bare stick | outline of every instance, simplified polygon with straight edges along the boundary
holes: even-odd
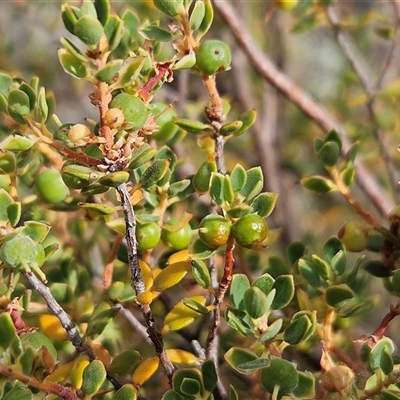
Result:
[[[233,7],[227,2],[222,2],[214,1],[213,6],[227,23],[241,48],[246,54],[249,60],[258,73],[273,86],[277,88],[285,97],[293,103],[319,126],[326,132],[335,128],[341,137],[343,144],[343,151],[346,152],[351,144],[349,140],[345,129],[323,106],[315,101],[303,90],[292,81],[286,74],[282,73],[256,45],[252,37],[243,25],[242,21]],[[390,210],[394,207],[394,203],[384,195],[384,191],[372,175],[360,161],[356,161],[356,166],[358,183],[369,197],[377,209],[382,215],[386,216]]]
[[[140,270],[137,248],[136,233],[136,220],[130,199],[130,195],[126,184],[124,183],[117,187],[125,218],[126,230],[125,238],[127,243],[128,251],[128,262],[131,273],[131,284],[137,295],[145,291],[145,285]],[[174,370],[173,366],[167,355],[162,336],[157,326],[149,304],[138,303],[137,303],[144,317],[147,327],[148,327],[147,332],[155,347],[156,353],[158,354],[161,363],[171,383],[171,381]]]

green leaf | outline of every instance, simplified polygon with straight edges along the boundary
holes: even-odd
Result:
[[[181,369],[174,372],[172,379],[172,385],[174,390],[188,400],[194,400],[199,397],[201,398],[204,393],[204,389],[202,383],[201,374],[199,370],[193,368],[191,369]]]
[[[259,342],[262,343],[267,342],[274,338],[280,331],[282,327],[283,323],[283,321],[281,318],[276,320],[271,324],[268,327],[262,334],[259,339]]]
[[[131,161],[129,165],[129,169],[134,169],[138,168],[143,165],[154,157],[157,152],[157,150],[149,145],[145,143],[138,149],[136,149],[132,152],[131,157]]]
[[[249,349],[246,349],[233,346],[225,353],[224,357],[228,364],[233,368],[239,372],[244,373],[239,369],[241,365],[257,360],[259,358],[254,352]],[[249,372],[243,372],[247,374],[252,372],[252,370],[247,371]]]
[[[87,15],[97,19],[97,12],[95,7],[92,1],[90,0],[83,0],[80,10],[80,15],[82,16]]]
[[[387,356],[393,354],[394,350],[394,345],[391,339],[387,338],[388,337],[384,337],[378,341],[372,349],[369,355],[369,362],[372,370],[375,371],[381,368],[382,358],[387,359]],[[382,361],[385,363],[386,361]]]
[[[249,169],[246,173],[246,180],[244,185],[240,191],[240,194],[244,197],[246,201],[248,201],[255,197],[262,190],[263,184],[263,175],[261,167],[256,167]]]
[[[244,310],[245,308],[244,299],[244,295],[247,290],[251,287],[249,280],[247,276],[243,274],[233,274],[230,289],[230,299],[232,303],[237,309]],[[258,288],[263,289],[259,286],[254,286]],[[264,283],[264,287],[266,286]]]
[[[12,227],[16,226],[20,220],[21,216],[22,208],[21,202],[16,202],[11,204],[7,207],[7,211],[8,219],[9,220]]]
[[[330,278],[330,268],[327,262],[326,262],[321,258],[318,256],[314,254],[311,255],[311,260],[315,267],[319,275],[323,280],[328,281]]]
[[[18,135],[9,135],[7,138],[0,143],[0,149],[13,152],[17,152],[29,150],[35,143],[35,141],[27,137]]]
[[[153,0],[153,2],[154,6],[167,15],[171,16],[172,17],[176,16],[180,11],[182,8],[183,0]]]
[[[317,289],[321,288],[323,286],[323,282],[321,277],[317,268],[314,264],[303,259],[300,259],[298,262],[299,271],[305,282]]]
[[[272,212],[275,207],[278,195],[277,193],[269,193],[265,192],[267,193],[262,193],[257,196],[252,203],[252,207],[254,211],[255,212],[262,217],[268,217]]]
[[[137,400],[138,393],[138,389],[134,386],[131,384],[124,384],[121,388],[117,390],[115,394],[113,396],[113,400]]]
[[[29,106],[31,112],[34,108],[36,101],[36,94],[34,90],[31,86],[24,82],[20,84],[19,90],[20,90],[25,93],[26,93],[29,99]]]
[[[222,126],[219,131],[219,134],[223,136],[229,136],[236,133],[242,126],[244,124],[240,121],[233,121]],[[198,4],[200,3],[195,3]]]
[[[30,99],[28,95],[24,91],[16,89],[12,89],[9,93],[7,98],[9,110],[18,115],[23,117],[28,115],[31,110],[30,103]]]
[[[273,289],[276,289],[276,294],[272,303],[271,307],[276,310],[281,309],[285,307],[289,304],[292,299],[294,295],[294,282],[293,275],[279,275],[275,280],[273,287]]]
[[[294,365],[290,362],[286,360],[282,359],[273,359],[268,367],[261,370],[261,382],[264,388],[270,393],[275,393],[275,387],[278,386],[278,396],[288,395],[297,387],[299,379],[298,373]]]
[[[400,400],[400,392],[396,391],[397,392],[393,392],[392,390],[383,389],[385,390],[380,391],[380,400]],[[397,393],[398,395],[394,394]]]
[[[170,32],[163,29],[158,26],[154,25],[147,25],[149,26],[144,27],[139,31],[142,36],[146,39],[148,40],[152,40],[162,42],[168,42],[172,40],[173,36]]]
[[[245,336],[249,336],[254,337],[254,331],[256,328],[254,324],[249,315],[245,312],[232,307],[233,306],[227,306],[225,314],[225,318],[229,326],[231,327],[240,333]]]
[[[168,390],[163,396],[161,399],[162,400],[185,400],[185,398],[183,397],[175,391],[173,390]]]
[[[336,143],[332,141],[327,141],[321,148],[318,153],[318,156],[321,162],[326,166],[331,167],[335,165],[338,161],[340,153],[339,147]]]
[[[217,171],[216,163],[213,161],[209,161],[207,160],[201,165],[199,169],[196,173],[193,178],[193,184],[196,191],[201,194],[207,193],[209,189],[212,173]]]
[[[234,192],[239,192],[245,184],[247,175],[246,176],[246,171],[242,165],[240,164],[236,164],[230,175],[231,182]]]
[[[231,178],[227,175],[224,176],[223,187],[223,196],[226,202],[229,203],[233,203],[234,199],[234,194],[231,183],[230,179]]]
[[[213,20],[214,14],[212,5],[210,0],[204,0],[205,8],[205,14],[203,18],[202,22],[198,29],[199,33],[199,34],[196,38],[197,41],[207,33],[211,26]]]
[[[131,37],[135,37],[137,35],[140,22],[138,17],[132,10],[128,9],[127,8],[122,15],[122,19],[125,29],[130,33]]]
[[[389,351],[387,347],[384,347],[384,348],[381,354],[380,365],[380,367],[382,371],[385,375],[388,375],[393,371],[394,367],[394,362]]]
[[[190,15],[189,23],[190,29],[194,31],[198,29],[200,27],[205,16],[205,6],[204,2],[200,0],[196,2],[194,7]]]
[[[305,177],[300,180],[301,184],[306,188],[320,194],[322,194],[330,192],[334,190],[336,190],[336,186],[331,180],[326,178],[322,176],[313,176],[309,177]]]
[[[96,17],[89,15],[84,15],[80,18],[79,18],[74,27],[74,34],[84,43],[89,46],[94,46],[98,45],[104,33],[104,29],[102,24]]]
[[[209,248],[209,247],[204,244],[200,239],[196,239],[191,245],[190,250],[190,256],[192,260],[198,260],[207,259],[213,255],[216,251],[216,249]]]
[[[271,291],[273,289],[275,280],[273,278],[270,274],[266,273],[265,273],[259,277],[254,281],[253,282],[251,286],[256,287],[263,291],[264,294],[268,295]]]
[[[192,298],[186,298],[182,299],[183,304],[190,309],[200,314],[206,314],[209,312],[208,308],[194,299]]]
[[[140,353],[136,350],[128,350],[118,354],[112,361],[108,368],[108,372],[113,374],[124,375],[132,372],[133,367],[140,361],[141,357]]]
[[[304,244],[300,241],[295,241],[288,246],[287,250],[287,254],[291,265],[292,265],[298,261],[305,253],[306,248]]]
[[[103,82],[111,82],[113,79],[118,73],[122,66],[123,62],[123,60],[117,59],[115,60],[109,61],[106,65],[106,66],[101,69],[95,74],[95,78]]]
[[[13,322],[9,313],[3,313],[1,314],[0,315],[0,347],[3,351],[4,352],[10,345],[15,338],[17,338],[16,330]]]
[[[10,152],[3,152],[5,153],[0,153],[0,174],[10,174],[14,172],[16,168],[16,158],[14,153]]]
[[[353,166],[360,144],[360,142],[358,141],[354,143],[353,143],[347,151],[345,157],[346,161],[345,166],[348,167]]]
[[[252,109],[243,113],[239,116],[238,120],[242,122],[242,126],[234,133],[235,136],[239,136],[246,132],[255,122],[257,117],[257,113],[256,109]]]
[[[168,197],[171,198],[176,196],[185,190],[190,184],[191,183],[189,179],[185,179],[180,181],[172,183],[169,187],[168,190]]]
[[[210,195],[212,199],[217,203],[215,204],[221,205],[225,202],[224,191],[225,180],[223,175],[217,172],[213,172],[211,176],[210,191]]]
[[[392,271],[380,260],[367,260],[363,265],[363,269],[364,269],[370,274],[376,277],[385,278],[385,277],[389,277],[392,275]]]
[[[89,72],[86,66],[84,61],[77,57],[66,49],[59,49],[58,52],[59,61],[65,72],[69,74],[78,79],[83,79],[89,77]]]
[[[354,293],[348,286],[344,284],[333,286],[327,288],[325,293],[325,297],[326,303],[330,306],[334,308],[338,308],[354,298]]]
[[[346,266],[346,250],[344,245],[339,239],[335,237],[331,237],[325,242],[323,246],[323,250],[326,260],[330,263],[332,271],[335,275],[339,276],[343,274]]]
[[[204,387],[206,391],[212,393],[215,388],[218,382],[218,378],[215,366],[213,360],[207,360],[202,363],[201,368],[202,375]]]
[[[285,328],[283,339],[288,343],[292,345],[296,345],[304,341],[307,337],[307,333],[312,326],[312,322],[308,316],[304,314],[297,318],[293,318],[289,325]]]
[[[7,393],[3,398],[2,396],[2,400],[33,400],[36,398],[33,394],[28,388],[20,386],[15,386],[9,391]]]
[[[2,188],[0,188],[0,223],[4,223],[8,221],[8,216],[7,209],[9,205],[13,204],[14,200],[12,198],[7,192],[7,191]]]
[[[342,141],[340,137],[340,136],[336,130],[333,129],[327,133],[324,139],[326,144],[327,143],[330,142],[335,143],[338,147],[340,153],[342,149]]]
[[[108,19],[104,27],[104,32],[107,38],[108,42],[108,50],[111,51],[115,50],[120,44],[124,34],[124,23],[120,18],[115,15],[111,14]]]
[[[47,100],[45,89],[46,88],[42,87],[39,89],[39,93],[37,99],[37,104],[41,119],[39,120],[45,123],[48,119],[50,114],[50,108],[48,103]]]
[[[311,399],[315,398],[315,379],[312,373],[307,371],[308,372],[304,372],[298,371],[299,379],[297,387],[293,390],[293,394],[297,397],[295,398],[304,399]]]
[[[198,134],[208,129],[210,129],[210,126],[201,122],[197,121],[194,121],[177,117],[173,117],[172,120],[176,125],[188,132],[194,134]]]
[[[100,360],[94,360],[84,369],[83,376],[83,383],[81,389],[83,393],[87,396],[88,395],[94,394],[99,390],[106,378],[107,372],[103,364]]]
[[[346,186],[350,186],[353,183],[356,176],[356,172],[354,167],[350,166],[341,171],[340,176],[343,182]]]
[[[108,0],[94,0],[94,4],[96,11],[97,17],[102,24],[104,26],[107,22],[109,18],[111,10],[110,1]]]
[[[238,394],[235,389],[232,385],[230,385],[229,400],[239,400],[239,398]],[[209,1],[211,0],[206,0]]]
[[[13,81],[11,77],[7,74],[3,72],[0,72],[0,95],[1,93],[4,97],[8,97],[9,92],[10,88],[12,85]]]
[[[155,184],[162,179],[167,172],[170,164],[170,159],[159,159],[161,160],[156,160],[147,168],[143,174],[140,179],[140,184],[142,188],[146,189],[150,187]]]
[[[252,319],[256,319],[260,318],[267,312],[272,301],[268,303],[267,298],[263,291],[256,287],[249,287],[245,292],[243,298],[243,302],[245,309]]]
[[[208,268],[205,262],[199,259],[200,260],[194,260],[192,264],[192,273],[195,280],[197,284],[198,284],[205,289],[209,288],[211,281],[210,273]]]
[[[86,337],[92,337],[96,335],[100,335],[108,325],[118,313],[120,309],[118,307],[106,309],[93,316],[89,321],[85,334]]]

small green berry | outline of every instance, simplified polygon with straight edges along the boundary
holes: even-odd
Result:
[[[268,234],[268,226],[265,220],[257,214],[247,214],[236,221],[232,226],[232,233],[237,243],[243,247],[251,249],[255,249],[261,247]]]
[[[142,251],[148,250],[154,248],[159,243],[161,236],[161,229],[155,222],[149,222],[151,223],[138,224],[136,228],[136,236],[138,243],[138,249]]]
[[[231,227],[231,223],[227,219],[220,215],[216,214],[211,214],[207,216],[200,222],[198,232],[200,240],[206,245],[211,248],[215,249],[227,243],[230,233]]]
[[[129,128],[133,130],[137,130],[143,127],[149,115],[149,111],[143,101],[137,97],[133,95],[126,93],[120,93],[114,97],[110,104],[110,108],[118,108],[122,110],[125,120],[125,122],[129,124]]]
[[[174,228],[179,226],[180,218],[172,218],[168,223],[164,225],[161,236],[163,243],[170,248],[176,251],[182,250],[188,248],[191,241],[191,228],[189,223],[184,224],[183,226],[178,229],[174,230]]]
[[[207,40],[201,44],[197,50],[196,55],[196,62],[197,66],[201,72],[207,75],[213,75],[218,72],[228,69],[230,65],[231,61],[231,52],[228,46],[223,42],[219,40]]]
[[[342,242],[347,250],[353,252],[360,252],[366,249],[368,242],[368,234],[367,229],[360,226],[353,222],[349,222],[342,226],[338,233],[338,237]]]

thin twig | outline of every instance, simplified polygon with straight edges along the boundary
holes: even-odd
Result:
[[[249,32],[244,27],[240,17],[230,3],[214,1],[213,3],[214,7],[229,26],[239,45],[246,54],[250,62],[260,75],[272,85],[278,89],[286,98],[294,104],[326,132],[332,129],[336,129],[342,140],[344,153],[348,150],[351,144],[348,138],[347,133],[343,126],[320,104],[315,101],[302,89],[297,85],[285,74],[280,71],[262,51],[258,48]],[[369,197],[376,208],[382,215],[386,216],[390,210],[394,207],[394,203],[385,195],[380,185],[362,162],[357,159],[355,165],[357,172],[357,179],[359,184]]]
[[[33,377],[27,376],[18,371],[12,370],[14,369],[10,367],[2,364],[0,364],[0,375],[7,377],[10,381],[17,380],[25,384],[25,385],[33,387],[42,391],[42,392],[55,394],[56,396],[66,400],[79,400],[80,398],[68,387],[59,384],[54,382],[44,381],[43,382],[39,381]]]
[[[150,344],[152,343],[147,332],[146,327],[141,324],[136,318],[128,309],[121,305],[118,305],[122,308],[120,308],[120,312],[129,324]]]
[[[128,249],[128,262],[131,273],[131,284],[137,295],[145,291],[145,285],[140,270],[136,237],[136,220],[133,208],[130,199],[130,195],[126,184],[124,183],[117,187],[125,218],[126,230],[125,237]],[[174,367],[167,355],[162,336],[157,326],[151,309],[149,304],[145,304],[137,303],[143,315],[148,328],[147,331],[149,336],[155,347],[155,350],[165,371],[170,382],[174,371]]]

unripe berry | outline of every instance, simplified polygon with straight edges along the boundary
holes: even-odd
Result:
[[[116,129],[120,127],[124,123],[125,119],[123,112],[120,108],[110,108],[106,113],[104,119],[105,124],[111,128],[112,129]]]
[[[255,249],[261,247],[268,234],[268,226],[265,220],[257,214],[247,214],[236,221],[232,226],[232,233],[237,243],[243,247],[251,249]]]
[[[231,227],[231,223],[227,219],[220,215],[215,214],[211,214],[207,216],[200,222],[198,232],[200,240],[206,245],[211,248],[214,249],[226,244],[228,240],[230,233]]]
[[[323,374],[321,378],[321,383],[324,389],[329,392],[334,393],[336,392],[341,393],[347,389],[348,389],[354,376],[353,371],[349,367],[342,365],[337,365],[325,372]]]
[[[180,218],[173,218],[166,224],[167,228],[173,228],[171,229],[165,229],[163,226],[161,237],[164,244],[170,248],[177,251],[185,249],[189,246],[191,239],[191,228],[189,223],[187,223],[181,228],[177,230],[174,230],[174,227],[180,223]]]
[[[138,224],[136,228],[136,236],[138,243],[138,249],[142,251],[148,250],[153,248],[159,243],[161,236],[161,228],[154,222],[143,224]]]
[[[223,42],[219,40],[207,40],[201,44],[197,50],[196,55],[196,62],[197,66],[201,72],[207,75],[213,75],[218,72],[228,69],[230,65],[231,61],[231,52],[228,46]]]
[[[338,232],[338,237],[342,242],[348,251],[355,252],[360,252],[366,249],[368,242],[368,233],[366,229],[358,225],[353,222],[349,222],[344,225]]]

